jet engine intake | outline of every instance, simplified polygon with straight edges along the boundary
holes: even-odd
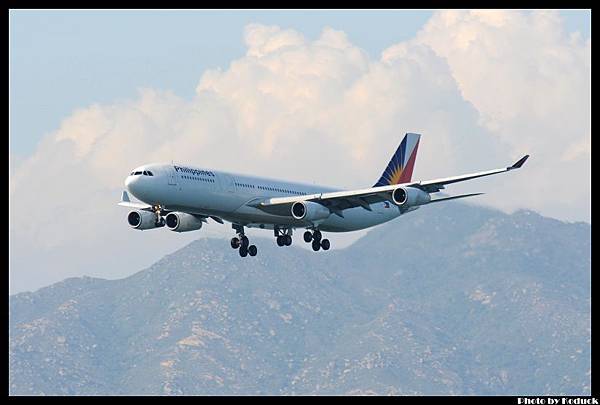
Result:
[[[186,232],[200,229],[202,226],[202,220],[193,215],[185,213],[179,212],[171,212],[165,217],[165,221],[168,228],[173,231],[178,232]]]
[[[314,202],[306,201],[298,201],[292,204],[291,211],[293,218],[300,220],[315,221],[325,219],[331,214],[330,210],[322,205]]]
[[[431,199],[430,195],[426,192],[417,188],[411,187],[400,187],[393,190],[392,195],[392,200],[397,206],[404,207],[408,207],[422,205],[429,203]]]
[[[155,222],[157,217],[155,213],[147,211],[136,210],[130,211],[127,217],[128,224],[135,229],[143,230],[150,229],[158,228],[164,226],[164,221],[161,219],[160,223]]]

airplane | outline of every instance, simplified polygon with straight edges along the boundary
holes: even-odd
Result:
[[[348,232],[367,228],[387,222],[427,204],[479,195],[484,193],[472,193],[432,199],[430,194],[438,192],[450,184],[505,172],[520,168],[530,156],[526,155],[511,166],[503,168],[444,178],[424,181],[411,181],[421,134],[407,132],[380,178],[372,187],[354,190],[345,190],[212,170],[188,165],[156,163],[136,167],[125,180],[125,187],[119,205],[133,209],[128,213],[127,220],[131,227],[138,230],[157,229],[165,226],[172,231],[183,232],[198,230],[211,219],[223,225],[225,220],[231,223],[236,235],[230,242],[231,247],[238,250],[240,257],[257,256],[257,247],[250,243],[243,229],[254,228],[273,230],[278,246],[291,246],[294,229],[306,229],[303,236],[304,242],[311,243],[313,251],[330,250],[330,241],[323,237],[322,232]],[[128,192],[142,202],[131,202]]]

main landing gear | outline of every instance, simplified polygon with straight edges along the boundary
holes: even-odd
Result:
[[[318,251],[322,248],[324,251],[329,250],[330,246],[330,241],[327,239],[322,239],[322,233],[317,229],[312,232],[308,230],[304,233],[303,237],[305,242],[310,243],[312,240],[312,248],[314,251]]]
[[[276,238],[277,244],[277,245],[281,247],[284,246],[290,246],[292,243],[292,230],[290,229],[282,229],[278,227],[274,227],[274,234]]]
[[[231,239],[231,247],[234,249],[239,249],[239,253],[241,257],[245,257],[249,254],[251,256],[256,256],[257,252],[257,246],[249,244],[249,240],[247,236],[245,236],[243,226],[233,224],[235,225],[231,226],[237,231],[237,236]]]

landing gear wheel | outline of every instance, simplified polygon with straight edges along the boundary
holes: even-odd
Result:
[[[239,249],[239,253],[241,257],[246,257],[248,254],[248,249],[242,245]]]
[[[319,251],[319,250],[321,247],[320,243],[318,242],[320,241],[313,240],[312,245],[312,249],[315,251]]]
[[[234,249],[236,249],[240,247],[240,242],[239,238],[235,237],[231,239],[231,247]]]
[[[242,236],[241,239],[241,247],[247,249],[249,245],[249,240],[246,236]]]
[[[320,243],[322,249],[325,250],[329,250],[330,246],[330,241],[327,239],[322,239]]]
[[[281,247],[285,245],[285,242],[283,236],[278,236],[277,239],[277,245]]]
[[[285,246],[290,246],[292,243],[292,237],[290,235],[286,235],[283,237]]]
[[[312,233],[310,231],[306,231],[303,236],[304,240],[304,241],[308,243],[312,241]]]
[[[320,242],[322,235],[320,231],[319,230],[315,230],[312,237],[313,237],[313,240]]]
[[[250,245],[248,248],[248,252],[250,256],[256,256],[257,252],[257,247],[254,245]]]

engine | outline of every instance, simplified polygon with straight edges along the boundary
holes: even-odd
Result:
[[[158,228],[164,226],[164,222],[162,219],[158,224],[156,221],[156,214],[152,212],[136,210],[128,213],[127,220],[130,226],[136,229],[142,230]]]
[[[423,191],[417,188],[411,187],[399,187],[392,192],[392,199],[394,203],[398,206],[403,207],[408,207],[422,205],[429,203],[431,199],[429,193]]]
[[[165,221],[168,228],[173,231],[178,232],[186,232],[200,229],[202,226],[202,221],[193,215],[185,213],[179,212],[171,212],[165,217]]]
[[[295,219],[300,220],[315,221],[325,219],[331,214],[330,210],[322,205],[317,203],[306,201],[299,201],[292,204],[291,211],[292,215]]]

